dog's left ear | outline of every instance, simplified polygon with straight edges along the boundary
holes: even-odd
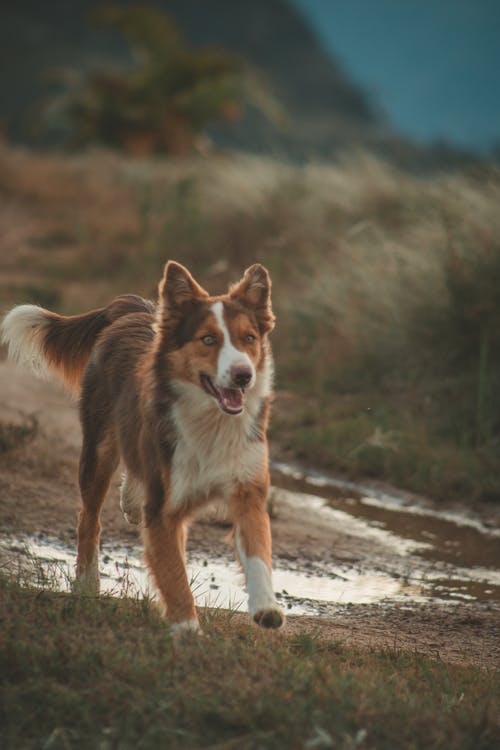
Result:
[[[259,327],[262,334],[270,332],[274,328],[275,320],[271,305],[271,282],[269,274],[265,267],[260,264],[254,264],[246,270],[242,279],[230,289],[230,297],[252,310],[256,316]]]

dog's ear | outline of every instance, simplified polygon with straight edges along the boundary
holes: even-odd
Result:
[[[187,269],[180,264],[174,261],[168,261],[165,266],[163,277],[159,285],[159,298],[161,306],[166,312],[183,311],[196,301],[208,297],[208,293],[197,283]]]
[[[271,281],[268,271],[260,264],[254,264],[246,270],[242,279],[230,289],[230,297],[252,310],[256,316],[261,333],[269,333],[274,327],[275,317],[272,311],[271,302]]]

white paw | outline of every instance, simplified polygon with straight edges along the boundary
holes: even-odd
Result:
[[[98,552],[96,548],[92,559],[83,572],[80,572],[72,583],[71,588],[73,593],[86,596],[98,596],[100,588],[99,557]]]
[[[202,635],[202,633],[198,620],[187,620],[171,624],[170,628],[173,639],[177,642],[185,638],[195,636]]]
[[[271,606],[270,606],[255,609],[250,612],[251,619],[259,626],[267,629],[279,629],[284,625],[286,617],[280,607],[275,603]]]
[[[100,581],[98,572],[96,576],[93,572],[90,574],[84,574],[74,579],[71,585],[71,592],[77,595],[95,597],[99,595],[100,587]]]

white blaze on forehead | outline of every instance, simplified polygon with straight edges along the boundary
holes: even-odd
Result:
[[[216,386],[224,388],[228,388],[232,387],[231,370],[234,367],[249,367],[252,373],[252,378],[247,387],[253,387],[255,380],[255,369],[247,353],[236,348],[232,342],[230,335],[223,313],[223,303],[219,301],[212,304],[211,309],[216,319],[223,337],[223,344],[220,350],[218,360],[216,382]]]

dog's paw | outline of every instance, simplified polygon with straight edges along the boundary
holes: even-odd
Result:
[[[74,579],[71,584],[71,589],[72,593],[78,596],[89,597],[95,597],[99,596],[100,590],[100,583],[99,578],[94,575],[83,575]]]
[[[202,636],[203,634],[199,624],[198,620],[187,620],[171,624],[170,628],[172,637],[175,643],[177,643],[190,638]]]
[[[279,629],[285,624],[285,615],[280,609],[276,607],[277,608],[261,609],[253,614],[253,621],[261,627],[268,629]]]

